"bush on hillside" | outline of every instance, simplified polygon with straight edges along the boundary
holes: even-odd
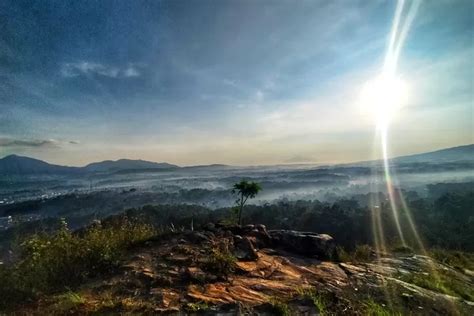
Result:
[[[20,259],[12,266],[0,268],[0,308],[34,297],[42,293],[60,292],[70,287],[76,286],[87,279],[108,271],[117,265],[124,250],[132,244],[149,238],[156,233],[149,225],[130,221],[125,218],[119,223],[113,226],[104,227],[99,224],[84,230],[81,234],[73,233],[68,228],[64,221],[61,228],[55,233],[51,235],[43,234],[37,234],[20,244]]]

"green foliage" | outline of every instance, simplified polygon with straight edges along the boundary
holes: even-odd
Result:
[[[235,271],[237,259],[231,252],[227,243],[223,241],[222,243],[212,248],[207,261],[204,265],[204,269],[211,271],[217,274],[218,276],[226,278],[229,275]]]
[[[347,262],[352,261],[352,255],[346,251],[343,247],[339,246],[337,246],[334,254],[334,258],[332,258],[333,261],[340,262]]]
[[[430,251],[430,256],[442,263],[453,267],[461,270],[465,270],[465,269],[469,270],[474,271],[474,254],[460,251],[456,251],[443,249],[439,248],[435,248]]]
[[[242,214],[243,208],[245,204],[249,198],[254,198],[262,189],[258,183],[254,182],[250,182],[243,180],[238,183],[234,184],[232,191],[232,193],[238,195],[238,199],[235,201],[238,206],[239,210],[238,215],[238,224],[241,225],[242,223]]]
[[[80,294],[70,291],[63,294],[59,295],[55,297],[56,302],[52,306],[55,314],[61,313],[65,313],[83,305],[86,301]]]
[[[314,288],[299,288],[298,287],[297,292],[300,296],[311,299],[313,303],[318,309],[320,315],[323,316],[328,315],[329,313],[327,298],[322,294],[317,292]]]
[[[404,281],[424,288],[430,290],[462,298],[470,301],[474,301],[474,289],[468,284],[459,281],[455,278],[450,276],[450,274],[444,271],[440,270],[433,275],[427,275],[423,273],[413,273],[405,275],[401,275],[400,278]]]
[[[185,307],[186,311],[191,312],[198,312],[207,311],[210,309],[209,305],[205,302],[199,302],[195,303],[187,303]]]
[[[372,256],[372,249],[369,245],[363,244],[361,245],[356,245],[355,249],[350,252],[346,251],[343,247],[340,246],[336,247],[335,254],[333,260],[341,262],[351,262],[349,261],[358,262],[369,262],[373,259]]]
[[[239,218],[239,214],[240,208],[237,206],[230,208],[227,216],[220,221],[223,225],[233,225],[238,224]]]
[[[392,252],[402,254],[413,254],[415,253],[413,249],[411,247],[401,244],[402,245],[399,244],[392,246],[391,249]]]
[[[364,315],[371,316],[386,316],[399,315],[401,314],[391,312],[389,309],[382,305],[376,302],[372,299],[367,299],[366,301],[362,303],[364,311]]]
[[[273,310],[272,311],[275,315],[284,316],[289,316],[293,315],[291,310],[288,304],[276,298],[272,298],[270,301],[270,303],[272,307]]]
[[[64,221],[57,232],[51,235],[43,234],[37,234],[22,243],[20,247],[20,259],[13,266],[0,268],[0,308],[35,296],[41,293],[47,293],[60,292],[72,286],[76,286],[88,278],[107,272],[117,264],[124,250],[133,243],[147,239],[154,235],[155,231],[147,225],[124,220],[117,225],[106,227],[98,225],[92,227],[79,234],[70,231]]]
[[[367,262],[371,261],[372,257],[372,248],[368,245],[364,245],[357,245],[356,247],[353,255],[354,261],[363,262]]]

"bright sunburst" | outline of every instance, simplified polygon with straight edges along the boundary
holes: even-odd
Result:
[[[387,128],[390,121],[405,104],[408,96],[408,91],[406,83],[401,78],[389,73],[384,73],[372,80],[367,82],[364,86],[361,93],[361,103],[368,112],[373,114],[377,127],[382,130]]]

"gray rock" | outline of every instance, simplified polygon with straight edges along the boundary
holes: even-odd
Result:
[[[282,248],[286,250],[308,256],[314,256],[320,259],[331,259],[334,254],[336,245],[334,239],[330,236],[326,234],[319,234],[308,232],[303,232],[287,230],[275,230],[269,232],[273,246],[277,248]]]
[[[199,232],[194,231],[189,233],[186,236],[188,240],[194,243],[199,243],[209,241],[209,237],[204,234]]]
[[[241,235],[235,235],[234,238],[234,248],[233,253],[236,258],[240,260],[254,260],[258,259],[258,256],[257,251],[249,238],[240,236]]]
[[[263,225],[256,225],[254,229],[248,233],[247,232],[247,236],[250,236],[255,237],[256,243],[256,245],[259,249],[269,247],[271,246],[271,242],[272,240],[266,229],[267,228]]]
[[[203,228],[203,229],[209,231],[214,232],[218,229],[216,229],[216,225],[214,223],[210,222],[211,223],[207,223]]]

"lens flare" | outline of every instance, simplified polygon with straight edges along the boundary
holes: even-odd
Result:
[[[422,255],[428,255],[414,221],[407,203],[400,188],[395,187],[394,175],[392,175],[389,156],[388,136],[389,126],[392,119],[402,108],[407,101],[408,93],[407,85],[397,74],[397,66],[401,50],[409,30],[414,20],[422,0],[413,0],[406,6],[405,0],[398,0],[390,34],[383,67],[379,76],[365,84],[362,90],[361,97],[362,104],[373,113],[376,124],[376,136],[374,146],[374,152],[381,152],[383,164],[383,178],[381,182],[376,167],[373,172],[372,192],[378,192],[379,183],[384,181],[393,218],[401,242],[405,247],[407,243],[406,236],[413,236],[410,240],[412,246],[416,246]],[[382,225],[382,208],[383,204],[377,194],[371,201],[373,237],[378,259],[388,250],[385,241],[384,229]],[[440,277],[433,263],[428,261],[432,277],[439,282]],[[389,305],[393,294],[387,287],[384,292]],[[407,227],[402,227],[400,218],[402,214]],[[457,312],[454,303],[450,303],[454,312]]]
[[[378,76],[365,84],[361,92],[361,102],[374,116],[376,124],[376,136],[379,141],[379,146],[383,160],[384,180],[391,210],[399,238],[403,245],[406,245],[405,235],[400,222],[400,210],[398,206],[397,199],[398,194],[395,191],[391,171],[388,142],[389,138],[389,126],[392,120],[407,102],[408,96],[408,89],[406,84],[397,73],[397,66],[401,50],[409,30],[413,22],[419,7],[421,0],[412,1],[406,6],[405,0],[399,0],[396,7],[386,53],[382,70]],[[383,228],[374,226],[381,225],[380,216],[380,209],[373,208],[374,239],[378,248],[385,249],[383,234]],[[414,231],[414,235],[418,236],[415,226],[409,215],[410,222],[410,228]],[[410,211],[407,208],[403,207],[404,214]],[[381,207],[380,202],[377,207]]]

